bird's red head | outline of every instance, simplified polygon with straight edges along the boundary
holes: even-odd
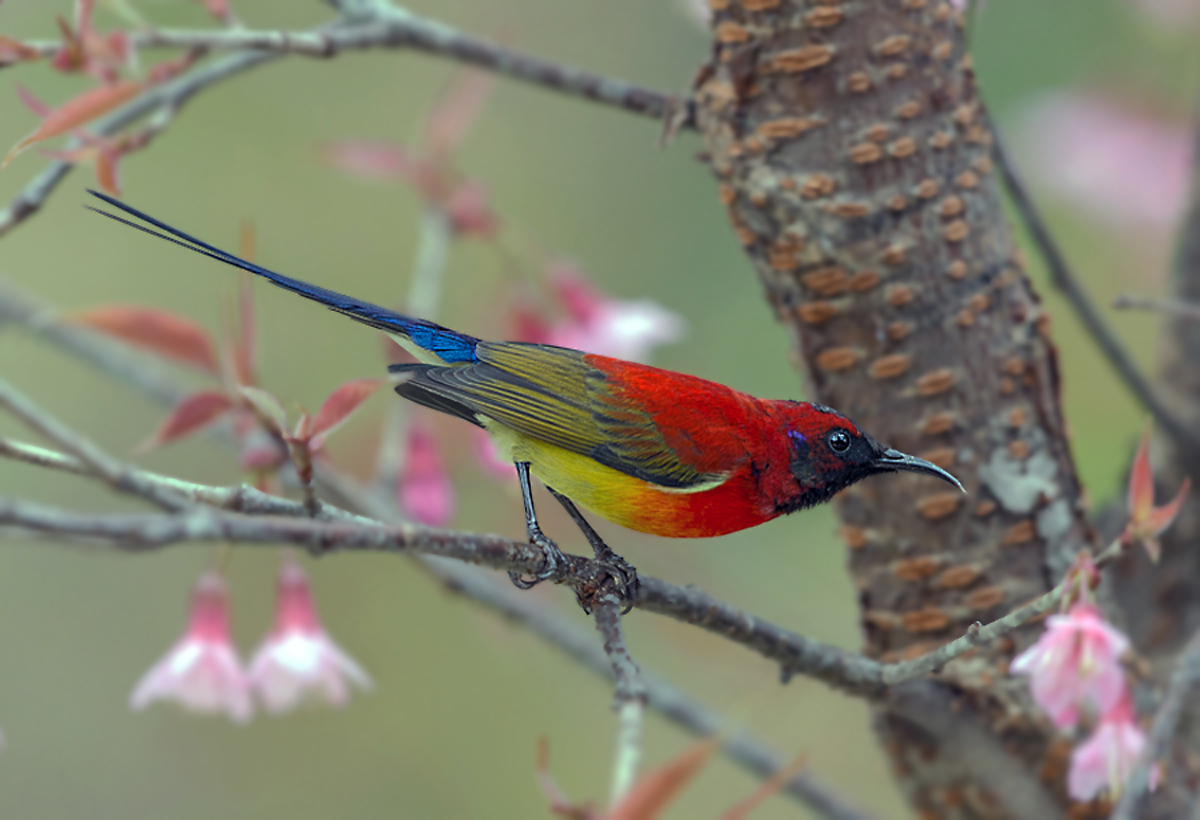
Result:
[[[841,414],[823,405],[801,402],[788,402],[784,415],[787,420],[787,436],[790,447],[790,470],[796,484],[796,495],[782,502],[780,512],[791,512],[825,502],[842,489],[868,476],[884,472],[907,471],[933,475],[963,490],[961,485],[953,475],[929,462],[882,445]]]

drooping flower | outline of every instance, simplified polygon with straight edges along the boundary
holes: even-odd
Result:
[[[437,527],[444,526],[449,522],[453,514],[455,502],[454,488],[444,465],[436,438],[421,420],[420,415],[413,415],[407,433],[407,447],[405,460],[397,482],[397,500],[402,510],[412,519],[424,524]]]
[[[212,714],[225,713],[236,723],[247,722],[254,714],[248,684],[235,648],[230,640],[228,595],[225,581],[217,571],[211,569],[201,576],[193,590],[185,633],[159,662],[141,678],[130,697],[130,707],[140,711],[156,700],[174,701],[189,711]]]
[[[1190,478],[1185,478],[1175,498],[1165,506],[1154,507],[1154,480],[1149,458],[1150,430],[1146,430],[1136,453],[1131,470],[1128,498],[1130,518],[1122,537],[1126,542],[1141,543],[1152,560],[1156,562],[1160,558],[1161,549],[1157,536],[1167,529],[1177,516],[1190,486]]]
[[[1130,697],[1126,693],[1109,712],[1104,715],[1089,738],[1077,747],[1072,754],[1068,775],[1068,792],[1074,800],[1089,801],[1106,791],[1113,800],[1119,795],[1146,743],[1146,736],[1137,723]],[[1156,766],[1151,772],[1149,787],[1152,791],[1157,785],[1161,773]]]
[[[316,610],[307,573],[290,557],[283,562],[278,580],[275,624],[271,632],[255,654],[250,667],[248,678],[267,710],[276,714],[289,711],[307,700],[339,707],[349,701],[350,683],[368,691],[373,685],[365,671],[334,642],[324,629]]]
[[[1066,614],[1052,616],[1047,619],[1045,631],[1036,643],[1013,660],[1010,666],[1011,673],[1029,675],[1032,696],[1058,726],[1067,727],[1077,723],[1080,706],[1091,703],[1101,715],[1111,710],[1127,691],[1125,676],[1118,659],[1129,647],[1128,639],[1106,622],[1097,608],[1088,602],[1074,604]]]

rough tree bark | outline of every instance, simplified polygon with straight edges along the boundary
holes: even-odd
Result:
[[[991,138],[964,44],[962,15],[942,0],[713,0],[714,55],[696,78],[697,120],[733,226],[782,321],[792,327],[813,397],[844,412],[881,440],[946,467],[961,478],[970,495],[950,492],[930,478],[897,476],[863,483],[842,495],[838,508],[870,654],[887,660],[913,657],[958,636],[974,621],[992,619],[1051,588],[1080,549],[1093,544],[1063,424],[1056,357],[1048,320],[1029,281],[1002,207],[990,156]],[[904,685],[876,709],[876,726],[903,790],[921,818],[1103,816],[1105,806],[1069,806],[1064,779],[1069,745],[1032,706],[1025,681],[1006,676],[1009,660],[1032,641],[1038,625],[953,663],[933,679]],[[1171,800],[1169,787],[1157,798],[1165,807]]]

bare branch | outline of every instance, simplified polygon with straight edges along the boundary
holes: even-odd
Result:
[[[600,675],[612,677],[615,672],[609,656],[586,634],[534,599],[496,581],[475,568],[435,556],[420,556],[426,568],[448,588],[486,606],[519,623]],[[304,518],[308,514],[302,504],[266,494],[246,485],[228,488],[213,488],[139,470],[141,480],[160,482],[193,501],[243,513]],[[698,734],[712,734],[724,728],[722,718],[678,688],[645,671],[638,677],[651,706],[673,721]],[[824,817],[834,820],[869,820],[869,815],[850,804],[811,774],[802,772],[790,778],[785,790]],[[788,765],[785,758],[748,734],[736,732],[724,742],[724,752],[749,770],[766,778]],[[95,474],[78,460],[31,445],[0,439],[0,455],[16,458],[27,463],[83,475]],[[321,520],[376,527],[378,522],[326,505],[322,507]],[[54,517],[48,510],[37,505],[23,505],[23,513],[42,523]],[[334,475],[332,485],[351,495],[359,491],[349,479]],[[81,527],[76,531],[86,543],[95,544],[94,534]]]
[[[603,638],[604,650],[610,662],[616,682],[614,706],[618,713],[617,741],[609,803],[615,805],[629,790],[635,781],[641,752],[642,724],[647,694],[638,669],[626,645],[621,622],[622,602],[610,578],[608,589],[597,597],[593,612],[596,625]]]
[[[1151,386],[1119,339],[1094,306],[1055,241],[1017,171],[995,124],[990,128],[994,138],[993,154],[997,168],[1016,208],[1046,264],[1052,284],[1062,292],[1092,339],[1137,401],[1153,415],[1176,443],[1194,453],[1200,452],[1200,438],[1170,410]]]
[[[180,511],[188,506],[188,502],[176,493],[159,483],[145,480],[140,475],[106,453],[89,440],[73,430],[11,386],[7,381],[0,379],[0,406],[7,410],[32,429],[40,433],[88,467],[97,476],[116,489],[137,495],[167,510]]]
[[[381,48],[413,49],[454,59],[535,85],[661,120],[678,103],[668,94],[517,52],[382,2],[374,2],[352,22],[345,21],[305,32],[258,32],[236,29],[192,31],[178,30],[149,30],[130,35],[134,45],[190,48],[198,51],[233,50],[238,53],[191,71],[166,84],[152,88],[89,127],[97,135],[110,136],[156,110],[168,112],[147,132],[146,139],[160,132],[180,108],[198,91],[276,58],[293,54],[329,59],[345,51]],[[0,214],[0,237],[37,211],[74,165],[56,160],[47,165]],[[29,44],[48,56],[57,52],[63,44],[49,41]],[[67,151],[80,146],[78,139],[67,144]]]
[[[1113,300],[1112,307],[1116,309],[1139,309],[1190,319],[1200,319],[1200,304],[1196,304],[1167,299],[1157,299],[1126,294],[1120,294]]]
[[[173,111],[178,110],[200,90],[280,56],[269,52],[247,52],[230,56],[191,71],[172,81],[150,89],[115,111],[92,124],[90,130],[96,135],[109,136],[145,116],[165,107]],[[74,166],[70,162],[52,161],[34,177],[8,206],[0,211],[0,238],[37,211]],[[67,143],[67,151],[80,146],[78,139]]]

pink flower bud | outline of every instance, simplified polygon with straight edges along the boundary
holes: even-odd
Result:
[[[414,418],[409,428],[407,439],[407,452],[403,468],[397,483],[397,500],[402,510],[412,519],[430,526],[446,526],[453,514],[455,499],[454,488],[445,469],[436,440],[430,431]]]

